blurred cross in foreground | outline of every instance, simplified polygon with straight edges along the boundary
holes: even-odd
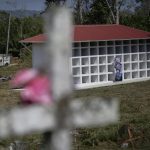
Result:
[[[45,139],[43,149],[46,150],[71,150],[71,136],[69,131],[75,128],[90,127],[103,126],[109,123],[115,123],[118,119],[118,104],[116,100],[110,99],[92,98],[88,100],[76,99],[72,99],[71,96],[73,92],[73,87],[70,69],[70,61],[72,45],[72,20],[70,12],[65,8],[57,8],[47,14],[45,18],[46,22],[45,30],[47,34],[47,44],[46,48],[43,52],[47,58],[46,59],[41,57],[42,61],[39,61],[47,65],[39,65],[39,70],[44,70],[49,77],[51,82],[52,90],[52,94],[54,102],[52,105],[48,106],[36,105],[32,105],[27,107],[15,108],[7,112],[2,112],[0,115],[0,138],[4,138],[15,135],[19,136],[34,133],[36,132],[45,133]]]

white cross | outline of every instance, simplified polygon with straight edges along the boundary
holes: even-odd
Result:
[[[52,91],[54,102],[51,106],[44,106],[38,105],[19,108],[15,108],[7,112],[2,112],[0,115],[0,138],[4,138],[15,135],[20,135],[18,136],[29,134],[35,132],[42,132],[51,131],[52,135],[50,138],[46,134],[45,139],[45,143],[44,150],[70,150],[71,146],[71,139],[69,130],[78,127],[87,127],[102,126],[109,123],[113,123],[117,121],[119,117],[118,114],[118,105],[117,101],[113,99],[109,100],[95,98],[87,100],[72,100],[71,95],[73,91],[73,87],[70,69],[69,60],[71,55],[72,43],[72,20],[70,12],[64,8],[57,8],[47,14],[46,19],[46,25],[45,30],[47,34],[48,38],[47,46],[44,52],[48,58],[43,60],[43,64],[48,64],[44,67],[38,69],[45,69],[52,82]]]

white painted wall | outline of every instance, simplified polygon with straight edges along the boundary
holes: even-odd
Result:
[[[32,46],[32,67],[35,68],[43,68],[43,66],[46,66],[46,60],[48,59],[45,53],[45,49],[44,51],[45,47],[45,44],[41,44],[38,43],[34,44]]]
[[[118,44],[117,42],[119,41],[108,41],[112,43],[109,44],[107,41],[103,41],[104,45],[100,45],[99,41],[90,42],[77,42],[75,47],[75,45],[74,44],[72,58],[70,58],[71,65],[71,69],[73,76],[75,87],[78,89],[83,89],[96,87],[103,86],[125,83],[141,81],[145,80],[150,79],[150,41],[146,42],[146,40],[128,40],[127,39],[128,43],[123,43],[125,42],[120,40]],[[43,67],[46,63],[45,59],[48,59],[44,52],[44,44],[33,44],[33,52],[32,57],[33,67],[36,68],[40,66]],[[123,80],[119,82],[114,82],[114,76],[113,65],[114,59],[117,57],[121,59],[123,76]]]

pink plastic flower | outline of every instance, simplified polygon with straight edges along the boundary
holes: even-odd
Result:
[[[25,69],[18,71],[14,77],[12,79],[10,83],[13,88],[18,88],[23,86],[29,82],[38,75],[38,71],[33,69]]]
[[[24,89],[21,93],[21,98],[24,103],[36,103],[47,104],[51,102],[50,87],[50,83],[47,77],[45,76],[40,76],[40,75],[36,77],[27,84]]]
[[[19,87],[23,86],[24,89],[21,92],[21,99],[24,104],[34,104],[38,103],[43,104],[50,104],[52,102],[51,89],[51,85],[49,80],[47,76],[39,74],[38,71],[31,69],[24,69],[26,70],[19,71],[12,80],[11,83],[12,87]]]

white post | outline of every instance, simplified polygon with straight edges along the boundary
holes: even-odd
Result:
[[[46,24],[45,30],[48,37],[47,46],[47,55],[50,59],[47,59],[48,70],[48,74],[50,78],[51,81],[52,91],[53,100],[57,103],[58,103],[57,108],[57,112],[56,116],[57,120],[57,124],[52,134],[52,138],[51,136],[46,134],[46,142],[48,137],[50,137],[49,139],[49,143],[45,148],[46,150],[50,149],[53,150],[70,150],[71,146],[71,138],[67,128],[66,127],[66,110],[68,105],[68,101],[70,96],[72,93],[73,88],[71,75],[69,59],[71,57],[72,49],[72,18],[70,13],[68,9],[61,7],[63,8],[56,8],[49,12],[45,18]],[[62,144],[60,146],[60,143],[64,143]]]

